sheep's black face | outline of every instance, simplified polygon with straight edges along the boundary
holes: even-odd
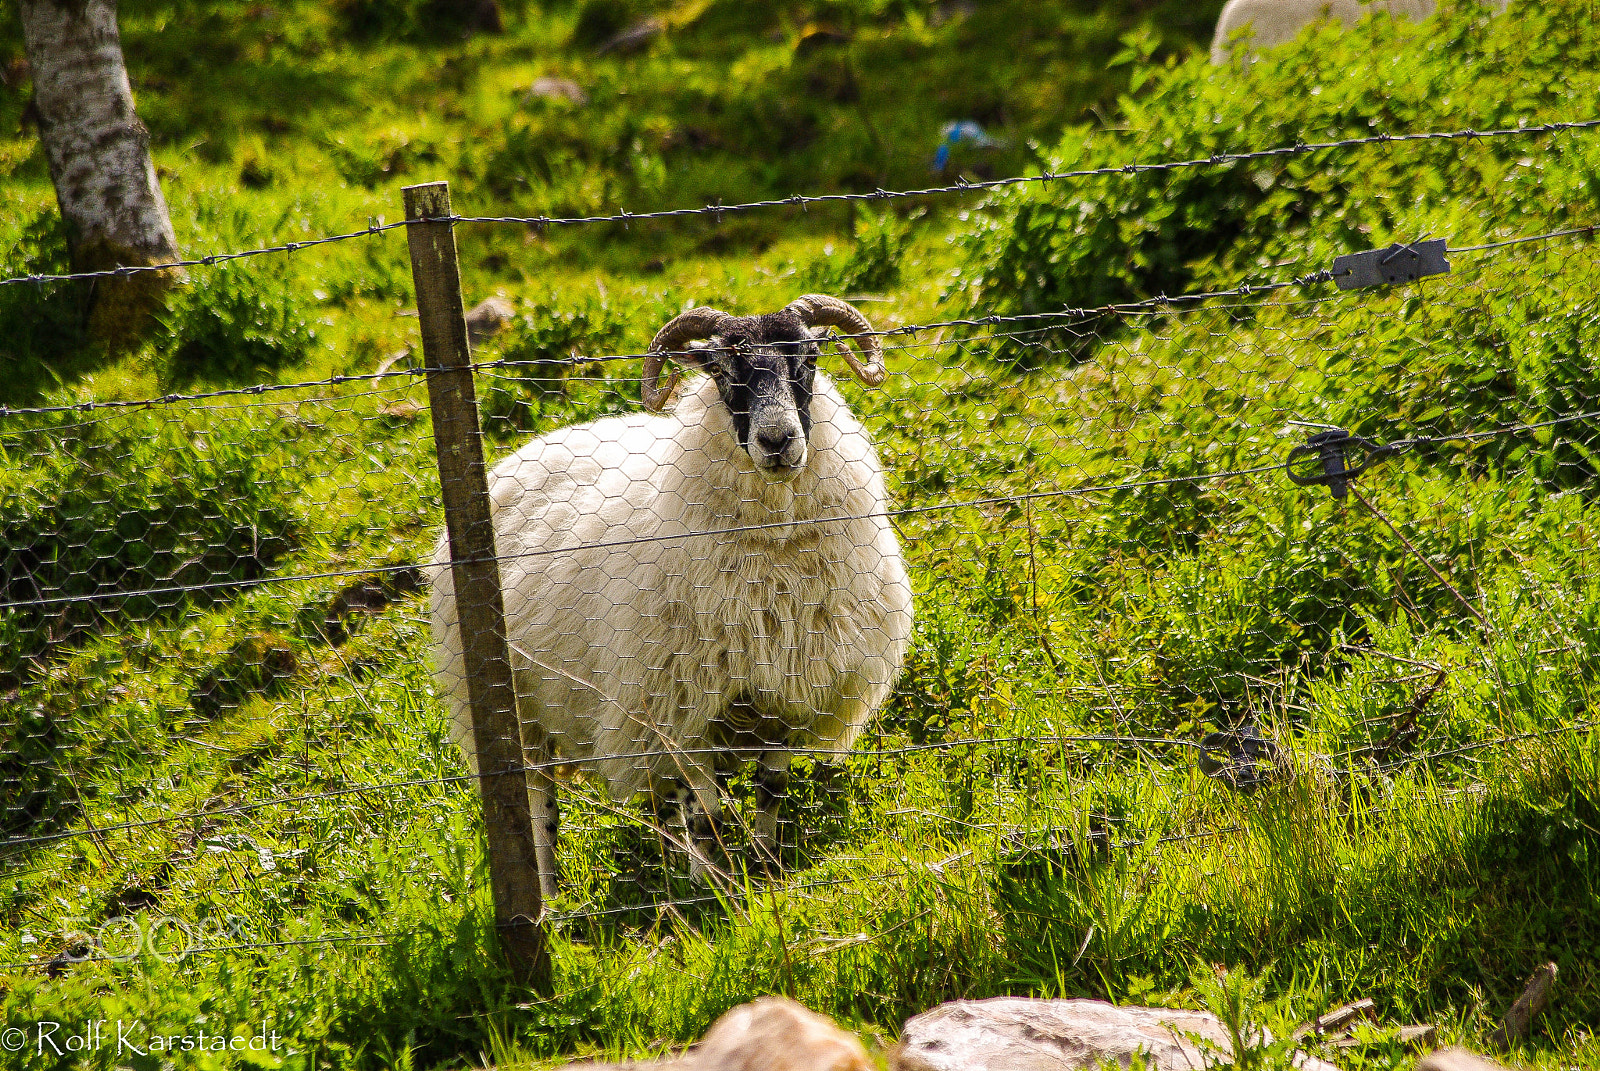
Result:
[[[721,397],[730,414],[737,440],[764,476],[775,481],[787,481],[803,470],[807,459],[811,420],[810,410],[819,350],[814,335],[792,314],[780,313],[730,320],[719,335],[695,346],[704,353],[703,367],[714,376]]]

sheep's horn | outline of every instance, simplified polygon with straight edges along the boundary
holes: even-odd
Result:
[[[674,371],[664,387],[657,386],[668,352],[683,350],[687,343],[709,337],[715,334],[729,317],[726,313],[709,307],[696,307],[676,317],[660,329],[650,344],[642,371],[641,391],[645,407],[652,412],[659,411],[669,399],[679,380],[679,373]]]
[[[838,298],[819,294],[808,294],[795,299],[788,307],[808,326],[825,326],[838,327],[850,334],[858,336],[849,340],[860,352],[861,360],[847,348],[842,349],[843,354],[858,379],[869,386],[879,386],[886,377],[881,339],[873,333],[873,326],[857,308]]]

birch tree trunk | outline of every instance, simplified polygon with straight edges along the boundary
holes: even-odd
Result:
[[[136,115],[120,43],[115,0],[21,0],[22,27],[34,85],[34,104],[41,140],[68,233],[74,271],[93,271],[122,266],[160,264],[178,260],[177,244],[149,151],[149,134]],[[145,331],[164,291],[181,276],[176,269],[95,280],[90,298],[89,327],[92,336],[121,349],[131,344]]]

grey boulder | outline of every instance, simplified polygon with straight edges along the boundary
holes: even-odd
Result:
[[[1198,1071],[1227,1061],[1233,1048],[1223,1023],[1209,1013],[1174,1009],[1120,1006],[1093,1000],[1047,1000],[1001,997],[984,1000],[950,1002],[907,1020],[900,1045],[890,1058],[894,1071],[1058,1071],[1105,1066],[1115,1062],[1127,1067],[1136,1053],[1142,1054],[1147,1066],[1162,1071]],[[1337,1071],[1333,1064],[1302,1054],[1295,1062],[1302,1071]],[[1214,1050],[1205,1049],[1193,1039],[1202,1038],[1216,1046]]]

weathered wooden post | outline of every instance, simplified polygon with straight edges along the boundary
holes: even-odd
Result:
[[[541,914],[540,876],[532,824],[523,746],[504,624],[504,611],[460,281],[447,182],[437,182],[404,188],[408,241],[414,279],[463,653],[472,714],[497,930],[516,978],[541,993],[549,992],[551,974]]]

